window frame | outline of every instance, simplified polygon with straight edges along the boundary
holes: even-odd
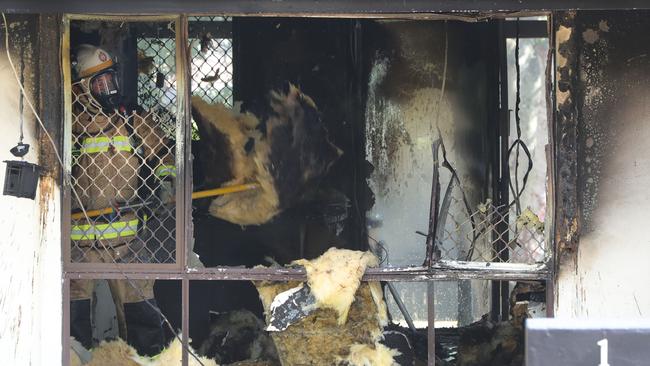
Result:
[[[189,267],[187,250],[193,239],[193,231],[191,200],[192,188],[191,151],[192,123],[190,106],[191,88],[191,56],[188,51],[189,33],[188,14],[168,15],[135,15],[131,16],[64,14],[63,19],[61,50],[64,113],[63,132],[63,152],[71,151],[71,135],[72,115],[71,111],[70,20],[97,20],[134,22],[143,21],[175,21],[176,36],[177,120],[176,142],[177,149],[176,160],[177,173],[176,200],[176,262],[169,264],[140,263],[136,264],[70,263],[70,224],[71,190],[69,179],[63,179],[62,196],[62,216],[63,290],[63,362],[68,365],[70,353],[70,279],[144,279],[181,280],[182,315],[183,365],[188,365],[187,347],[189,336],[189,282],[194,280],[235,281],[306,281],[305,269],[291,268],[247,268],[223,266],[197,269]],[[554,262],[555,242],[553,232],[553,188],[552,162],[548,161],[549,185],[547,189],[548,217],[546,244],[551,255],[547,263],[531,264],[472,262],[441,260],[429,266],[411,266],[376,268],[369,268],[361,279],[366,281],[427,282],[427,308],[429,325],[435,320],[434,297],[434,283],[441,280],[492,280],[507,284],[507,281],[530,280],[547,280],[547,298],[552,298],[552,286],[554,275]],[[429,365],[435,364],[435,326],[429,326]],[[68,177],[71,172],[71,154],[65,153],[63,173]],[[421,14],[400,15],[400,19],[422,19]],[[554,125],[555,114],[550,114],[553,118],[548,121],[549,128]],[[549,303],[549,315],[552,315],[552,303]],[[227,17],[239,14],[218,14]]]

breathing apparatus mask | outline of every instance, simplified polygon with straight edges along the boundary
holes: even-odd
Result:
[[[122,100],[120,89],[118,73],[116,71],[115,64],[107,52],[97,47],[89,45],[81,45],[77,51],[76,56],[76,62],[74,66],[77,76],[77,81],[72,85],[79,103],[83,104],[90,113],[97,113],[103,110],[108,111],[113,111],[119,107]]]

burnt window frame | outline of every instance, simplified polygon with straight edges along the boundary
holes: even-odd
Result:
[[[172,264],[86,264],[70,262],[70,183],[64,178],[62,190],[63,203],[62,208],[63,297],[63,362],[68,365],[70,353],[70,306],[70,279],[153,279],[181,281],[182,326],[181,331],[184,346],[188,346],[189,332],[189,289],[191,280],[238,281],[306,281],[305,269],[269,268],[244,268],[223,266],[199,269],[189,267],[187,249],[193,238],[191,203],[192,186],[191,155],[192,120],[190,111],[191,83],[191,56],[188,52],[189,33],[188,18],[195,14],[163,15],[131,15],[127,16],[64,14],[63,19],[61,53],[63,81],[65,85],[62,98],[65,107],[63,137],[65,162],[64,173],[70,175],[71,159],[67,152],[71,151],[71,114],[68,109],[71,104],[71,93],[65,88],[71,85],[70,54],[70,20],[143,21],[173,21],[176,25],[177,116],[183,128],[176,131],[176,144],[179,152],[176,156],[177,175],[176,198],[176,262]],[[529,280],[545,280],[547,284],[547,298],[552,299],[552,287],[554,272],[555,239],[553,233],[554,207],[552,161],[548,158],[549,185],[547,189],[548,217],[546,240],[551,256],[548,262],[536,265],[522,265],[507,263],[492,263],[488,266],[481,262],[438,261],[428,266],[411,266],[368,269],[361,280],[365,281],[428,282],[427,305],[429,324],[433,325],[435,319],[434,290],[435,282],[442,280],[492,280],[501,289],[500,300],[504,301],[503,284],[507,285],[508,281]],[[441,20],[458,18],[451,15],[417,14],[399,15],[400,19],[428,19]],[[435,326],[429,326],[428,337],[429,365],[435,364]],[[549,130],[552,134],[555,117],[555,113],[550,113]],[[183,349],[183,366],[188,364],[187,347]],[[502,35],[504,47],[509,27],[504,27]],[[552,316],[552,302],[547,302],[547,314]],[[549,18],[544,23],[552,24],[551,13],[541,13]],[[553,38],[549,37],[550,50],[554,55]],[[216,14],[209,14],[231,17],[242,14]],[[531,34],[539,34],[539,27],[535,26]],[[369,14],[368,18],[380,18],[379,14]],[[549,70],[548,81],[554,75]],[[511,15],[501,14],[504,18]],[[351,17],[360,17],[358,13]],[[381,18],[397,17],[393,15]],[[553,144],[552,136],[549,145]]]

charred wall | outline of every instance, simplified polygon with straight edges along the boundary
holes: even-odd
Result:
[[[565,54],[575,60],[570,97],[575,109],[576,201],[580,226],[575,227],[580,237],[577,246],[568,251],[570,260],[560,262],[557,315],[586,316],[647,316],[650,312],[650,295],[638,287],[637,279],[649,277],[647,259],[650,255],[647,243],[647,208],[650,202],[646,187],[650,184],[650,149],[647,142],[650,137],[650,58],[650,22],[646,11],[621,11],[617,12],[578,12],[571,27],[573,47]],[[565,96],[560,89],[557,97],[558,109],[561,114]],[[560,194],[565,187],[560,180],[558,187]],[[568,224],[558,219],[558,225]],[[558,128],[563,126],[560,118]],[[561,71],[561,58],[558,64]]]
[[[366,85],[368,89],[365,107],[366,156],[375,168],[369,180],[376,202],[368,214],[372,218],[371,237],[382,243],[388,251],[388,266],[421,265],[425,256],[425,238],[415,232],[427,232],[433,171],[432,142],[438,138],[438,127],[451,165],[458,175],[471,207],[475,207],[488,197],[490,184],[491,147],[497,147],[491,139],[497,123],[498,93],[495,73],[498,63],[496,52],[497,38],[495,24],[490,22],[477,24],[449,21],[391,21],[370,22],[364,32],[364,50],[367,73]],[[442,282],[436,285],[436,320],[459,320],[461,324],[471,323],[473,314],[483,314],[487,306],[484,281]],[[397,288],[416,320],[426,320],[426,288],[421,284],[396,284]],[[453,198],[449,208],[450,215],[459,222],[469,219],[462,203],[461,187],[455,187],[450,194]],[[459,247],[447,240],[441,247],[446,256],[462,257]],[[441,199],[445,194],[451,173],[440,164]],[[447,53],[447,67],[445,71],[445,53]],[[443,78],[445,82],[444,96],[442,90]]]
[[[59,167],[54,154],[28,106],[27,97],[37,110],[41,107],[41,117],[54,134],[56,142],[61,121],[42,111],[48,107],[61,108],[60,100],[40,99],[42,87],[55,87],[47,90],[54,96],[61,85],[42,84],[44,69],[54,80],[59,71],[58,63],[46,64],[47,55],[58,54],[58,48],[46,50],[50,38],[57,33],[55,29],[40,33],[48,24],[42,23],[43,17],[36,15],[11,14],[7,16],[7,29],[3,26],[0,33],[1,44],[0,49],[0,128],[3,132],[0,138],[0,184],[4,183],[5,167],[4,160],[20,160],[8,152],[19,140],[21,120],[24,137],[23,142],[30,145],[30,152],[24,157],[25,161],[41,165],[44,169],[34,200],[0,195],[0,206],[3,210],[0,220],[0,229],[3,234],[0,240],[0,268],[4,274],[0,288],[0,309],[3,314],[0,324],[0,348],[6,356],[5,364],[33,364],[56,363],[61,354],[62,293],[60,223],[60,194],[58,178]],[[22,96],[7,56],[4,40],[8,30],[9,36],[9,52],[19,79],[23,82],[27,94]]]

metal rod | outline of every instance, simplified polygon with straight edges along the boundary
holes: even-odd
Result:
[[[189,295],[189,279],[185,278],[182,281],[182,366],[188,366],[189,362],[189,354],[188,350],[189,344],[189,301],[190,303]]]
[[[191,196],[192,200],[197,199],[216,196],[245,191],[256,189],[260,187],[259,184],[244,184],[238,185],[225,187],[195,192]]]
[[[159,13],[174,14],[184,12],[195,14],[219,14],[245,16],[297,16],[306,17],[310,16],[331,17],[384,17],[389,16],[406,18],[454,16],[461,18],[457,14],[468,14],[467,17],[486,18],[493,16],[506,16],[514,12],[523,12],[539,14],[549,11],[573,9],[590,10],[648,9],[650,5],[646,0],[533,0],[523,1],[501,0],[477,0],[464,2],[443,0],[413,0],[376,2],[372,0],[354,1],[335,0],[320,2],[309,2],[298,0],[274,1],[244,0],[223,0],[219,1],[199,0],[190,0],[182,2],[170,0],[157,1],[154,9],[149,2],[119,0],[108,2],[69,1],[55,2],[43,0],[12,0],[2,2],[2,10],[15,13],[52,13],[56,12],[77,13],[128,14],[144,14]]]
[[[428,352],[427,363],[428,366],[435,366],[436,361],[435,346],[435,290],[434,283],[434,281],[427,282],[427,313],[428,317],[427,338],[427,348]]]
[[[505,33],[505,20],[499,20],[498,27],[498,43],[500,102],[500,108],[497,138],[495,142],[499,148],[498,160],[495,167],[497,171],[494,192],[496,204],[500,211],[495,220],[499,220],[495,226],[496,230],[493,232],[494,250],[497,255],[495,259],[504,262],[508,260],[507,246],[509,233],[509,217],[508,213],[509,195],[509,180],[510,174],[508,157],[509,131],[510,127],[508,97],[509,99],[507,60],[507,39]],[[492,321],[498,321],[508,314],[507,304],[504,299],[508,294],[508,283],[492,282],[491,317]]]
[[[191,74],[189,48],[187,15],[181,14],[174,20],[175,38],[176,85],[178,97],[176,101],[178,108],[176,112],[176,137],[175,135],[177,177],[180,177],[180,184],[176,184],[175,198],[176,202],[175,213],[176,219],[175,232],[176,242],[175,263],[182,271],[187,269],[187,249],[192,238],[192,211],[191,195],[192,187],[191,136],[192,123],[190,114]],[[182,347],[185,355],[186,355],[186,347]],[[186,337],[181,340],[185,343]]]
[[[394,284],[390,282],[385,282],[400,311],[404,317],[407,324],[409,328],[415,334],[417,330],[409,313],[405,305],[398,294],[396,288],[395,290]]]
[[[63,340],[62,361],[62,365],[70,365],[70,349],[71,349],[70,332],[70,279],[64,278],[62,282],[63,300],[63,305],[62,334]]]
[[[368,268],[362,278],[363,281],[423,282],[432,280],[484,279],[501,280],[543,280],[547,278],[549,271],[545,264],[533,265],[504,263],[466,262],[441,260],[429,268],[425,267],[396,267]],[[176,280],[186,278],[204,280],[272,280],[283,281],[288,280],[305,281],[307,277],[304,269],[296,268],[268,268],[217,267],[198,269],[189,269],[185,272],[179,272],[172,266],[168,266],[168,271],[160,270],[154,265],[150,265],[148,272],[128,264],[121,267],[122,272],[116,270],[115,266],[106,266],[102,263],[78,263],[78,271],[66,271],[66,278],[77,279],[90,279],[94,278],[121,279],[126,273],[130,278],[139,279],[167,279]],[[103,265],[100,271],[95,267]]]
[[[430,202],[429,224],[426,245],[426,256],[424,264],[425,267],[431,267],[435,261],[439,260],[440,256],[436,247],[435,241],[436,237],[438,209],[440,192],[439,175],[439,165],[438,152],[441,140],[437,140],[432,143],[433,166],[432,183],[432,188]]]
[[[61,225],[61,237],[64,271],[71,262],[71,243],[70,239],[71,229],[71,221],[69,215],[71,211],[71,205],[72,201],[70,180],[65,178],[71,174],[72,160],[72,91],[71,87],[72,83],[70,55],[70,20],[65,16],[63,16],[62,23],[62,33],[60,42],[61,72],[61,78],[63,82],[63,122],[62,131],[63,137],[62,141],[64,166],[61,169],[62,186],[61,187],[62,194]]]

